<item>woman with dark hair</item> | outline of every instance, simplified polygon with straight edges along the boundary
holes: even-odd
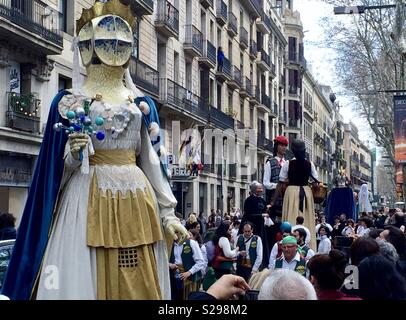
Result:
[[[217,229],[212,241],[215,248],[215,256],[212,265],[217,279],[221,278],[224,274],[228,274],[232,273],[233,268],[233,264],[236,260],[239,253],[239,248],[237,247],[232,250],[230,241],[231,237],[231,225],[229,221],[222,221]]]
[[[405,280],[396,269],[393,263],[386,258],[380,255],[373,255],[362,260],[358,267],[359,273],[359,294],[362,299],[369,300],[406,300],[406,284]]]
[[[368,237],[363,237],[356,239],[352,244],[350,249],[351,259],[351,264],[357,266],[358,266],[363,259],[370,256],[379,254],[380,250],[379,246],[375,240]]]
[[[282,217],[282,221],[288,221],[293,225],[295,222],[297,216],[304,216],[304,226],[313,231],[315,224],[315,218],[314,201],[312,191],[308,184],[310,176],[316,183],[318,177],[317,172],[313,163],[306,159],[306,149],[304,141],[297,139],[291,143],[291,150],[295,156],[292,160],[288,161],[282,166],[279,177],[279,182],[275,193],[270,203],[271,207],[274,205],[276,200],[281,193],[282,192],[283,184],[288,183],[283,200]],[[310,245],[311,248],[316,248],[316,239],[312,238]]]
[[[344,254],[340,250],[332,249],[329,254],[316,255],[311,258],[307,264],[310,274],[310,280],[314,286],[319,300],[360,300],[356,297],[350,297],[340,291],[346,277],[345,272],[345,268],[348,262]]]
[[[1,213],[0,216],[0,240],[5,240],[16,239],[16,230],[15,225],[16,219],[12,214],[8,213]]]

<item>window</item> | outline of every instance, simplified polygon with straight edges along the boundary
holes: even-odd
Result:
[[[188,62],[185,63],[186,73],[186,89],[189,89],[187,90],[192,91],[192,63]]]
[[[65,32],[67,32],[67,0],[59,0],[59,30]]]
[[[217,108],[220,110],[222,110],[222,85],[219,83],[217,83]]]
[[[136,20],[136,24],[133,32],[134,42],[133,50],[131,55],[137,59],[139,58],[139,24],[138,20]]]
[[[244,122],[244,100],[240,100],[240,120],[243,124]]]
[[[58,84],[58,88],[59,92],[61,90],[68,89],[72,88],[72,80],[69,78],[65,77],[61,75],[59,75]]]
[[[212,79],[210,79],[210,88],[209,86],[210,94],[210,102],[209,100],[210,105],[214,106],[214,80]]]
[[[173,73],[173,81],[176,83],[180,83],[178,82],[179,72],[179,52],[178,54],[175,50],[174,54],[174,58]]]
[[[297,61],[297,55],[296,57],[297,49],[297,38],[293,37],[289,37],[289,60],[292,61]]]

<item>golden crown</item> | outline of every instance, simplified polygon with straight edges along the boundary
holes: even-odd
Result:
[[[106,2],[96,2],[91,8],[87,9],[83,9],[82,14],[80,18],[76,23],[76,30],[77,34],[88,22],[95,18],[106,15],[116,15],[127,21],[132,28],[134,28],[136,23],[136,18],[131,9],[130,0],[111,0]]]

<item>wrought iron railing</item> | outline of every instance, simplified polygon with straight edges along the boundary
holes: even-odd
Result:
[[[257,55],[258,50],[257,49],[257,43],[255,41],[251,40],[250,45],[250,55],[256,57]]]
[[[143,89],[149,93],[159,97],[159,72],[151,67],[145,63],[133,57],[130,62],[129,68],[132,78],[136,85]]]
[[[240,27],[240,44],[246,46],[247,48],[249,43],[248,38],[248,32],[244,27]]]
[[[271,64],[271,63],[269,55],[262,49],[261,50],[261,60],[267,64],[269,67]]]
[[[230,10],[228,13],[228,28],[232,30],[236,35],[238,31],[237,28],[237,18]]]
[[[249,97],[250,96],[252,95],[252,87],[251,80],[247,77],[245,77],[243,82],[242,85],[242,89],[246,91]]]
[[[205,58],[207,58],[215,67],[216,63],[216,49],[214,45],[208,40],[207,40],[203,42],[203,52],[202,56]]]
[[[279,107],[277,103],[275,101],[273,104],[273,110],[274,114],[278,114]]]
[[[262,93],[261,98],[261,103],[267,107],[270,108],[271,106],[271,98],[267,95],[265,94],[267,93]]]
[[[195,26],[191,25],[185,25],[185,32],[186,30],[185,37],[185,45],[189,45],[193,46],[196,50],[202,54],[203,52],[203,35]]]
[[[176,107],[194,114],[204,118],[208,118],[209,109],[207,104],[205,100],[194,94],[189,90],[169,79],[165,78],[160,78],[160,99],[164,102],[168,103]]]
[[[12,92],[8,92],[7,97],[8,105],[6,117],[7,117],[7,126],[11,128],[34,133],[41,133],[40,122],[40,105],[41,101],[38,99],[36,99],[34,94],[21,94]]]
[[[216,125],[223,129],[234,129],[234,119],[226,114],[224,113],[220,110],[212,106],[210,106],[210,121]]]
[[[50,41],[62,47],[63,45],[63,39],[58,30],[59,24],[59,13],[38,0],[0,0],[0,16],[21,27],[29,31],[38,35],[45,40]]]
[[[225,57],[224,56],[222,68],[219,64],[218,69],[218,71],[223,73],[230,78],[231,78],[231,64],[229,60]]]
[[[220,0],[218,0],[217,3],[217,7],[216,14],[217,12],[217,17],[225,22],[227,21],[227,6],[224,1]]]
[[[232,77],[233,81],[235,81],[240,87],[242,84],[242,79],[241,70],[236,67],[237,66],[232,66]]]
[[[157,0],[158,2],[157,22],[165,24],[168,27],[174,32],[177,34],[179,33],[179,12],[177,8],[168,1],[166,0]]]

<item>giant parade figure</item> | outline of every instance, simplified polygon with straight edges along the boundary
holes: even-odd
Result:
[[[52,103],[41,149],[2,293],[12,299],[170,299],[168,246],[175,238],[182,242],[187,238],[187,232],[173,212],[177,202],[171,191],[160,132],[158,114],[153,100],[140,92],[132,82],[128,69],[133,43],[133,29],[137,19],[128,0],[97,1],[90,9],[83,11],[76,30],[78,37],[76,43],[87,71],[87,78],[83,86],[78,85],[79,54],[77,49],[74,60],[73,90],[58,92]]]
[[[351,187],[351,182],[348,178],[345,172],[345,168],[337,171],[337,173],[334,179],[335,186],[336,187],[332,189],[327,198],[325,210],[326,218],[327,222],[333,225],[334,223],[334,219],[342,214],[345,214],[347,219],[351,219],[357,222],[356,207],[353,191]]]

